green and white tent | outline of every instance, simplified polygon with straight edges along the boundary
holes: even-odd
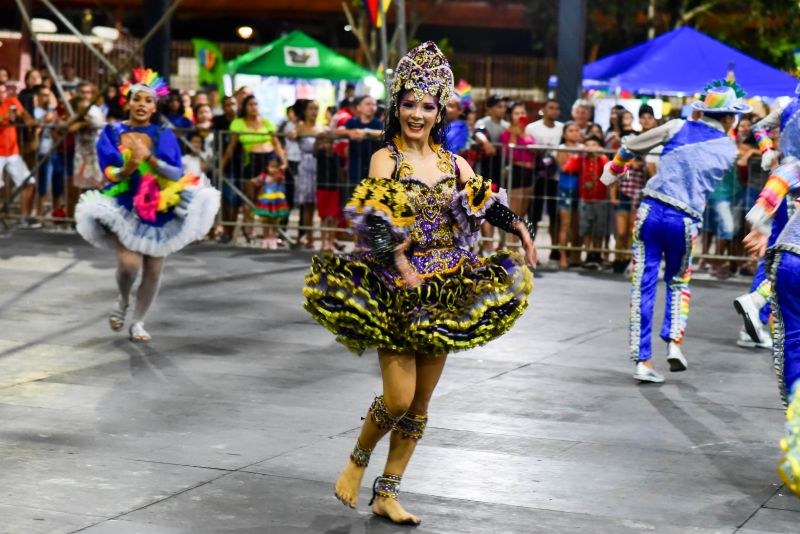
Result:
[[[299,30],[295,31],[259,48],[250,51],[226,63],[226,70],[229,75],[244,74],[303,79],[353,80],[361,80],[375,75],[348,58],[335,52]]]

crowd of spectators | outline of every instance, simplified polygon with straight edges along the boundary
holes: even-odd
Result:
[[[252,209],[267,193],[284,197],[289,210],[278,210],[280,227],[286,232],[291,209],[299,216],[295,240],[300,246],[331,251],[342,247],[343,208],[359,180],[367,176],[371,155],[383,144],[384,106],[369,95],[357,95],[350,85],[341,103],[323,110],[314,100],[299,99],[285,110],[285,119],[277,125],[262,115],[257,96],[246,86],[221,99],[217,90],[173,91],[160,102],[159,120],[176,130],[183,144],[185,169],[217,184],[223,192],[222,223],[209,236],[226,243],[234,239],[235,224],[241,219],[244,238],[252,242],[261,211]],[[607,129],[593,122],[593,105],[585,99],[574,102],[568,123],[560,123],[561,110],[555,98],[536,105],[491,94],[483,103],[484,117],[478,118],[477,107],[454,96],[447,105],[447,148],[464,156],[480,172],[508,191],[511,210],[541,226],[557,249],[548,258],[563,269],[579,265],[625,271],[630,259],[623,252],[609,253],[609,249],[629,250],[636,211],[647,180],[657,172],[658,153],[637,159],[625,179],[608,188],[599,181],[608,151],[617,149],[624,138],[658,126],[653,108],[645,104],[638,109],[638,119],[624,106],[614,106]],[[45,70],[30,69],[19,84],[8,78],[8,70],[0,67],[0,183],[19,187],[34,169],[34,177],[19,192],[20,226],[39,227],[42,220],[62,221],[71,216],[81,191],[102,186],[104,177],[97,163],[95,143],[102,125],[126,118],[119,86],[111,85],[100,95],[96,84],[77,78],[73,64],[63,63],[57,85]],[[744,216],[765,178],[757,165],[758,151],[750,129],[756,117],[744,116],[735,133],[741,156],[711,197],[703,227],[702,251],[738,256]],[[722,278],[741,267],[725,260],[703,265]],[[495,228],[485,225],[480,248],[488,254],[495,248]],[[287,244],[269,231],[263,243],[266,249]],[[506,246],[519,246],[512,236],[506,236]],[[5,199],[13,188],[5,186]],[[280,170],[267,172],[276,163]]]

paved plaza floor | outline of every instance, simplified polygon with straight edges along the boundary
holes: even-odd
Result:
[[[350,534],[411,532],[372,516],[367,505],[371,479],[381,472],[386,443],[379,444],[366,476],[358,510],[345,509],[333,496],[333,483],[353,445],[363,414],[381,385],[374,351],[360,358],[346,351],[302,309],[301,289],[310,254],[196,245],[168,259],[161,294],[147,322],[154,342],[138,346],[107,327],[107,315],[115,297],[114,258],[110,252],[91,248],[74,235],[21,231],[0,237],[0,533],[309,533]],[[693,287],[692,311],[684,349],[691,365],[687,373],[668,374],[665,385],[636,385],[627,353],[628,282],[622,277],[603,274],[545,272],[537,276],[529,310],[508,335],[484,347],[451,356],[431,406],[429,427],[402,482],[402,502],[424,520],[416,533],[800,533],[800,501],[784,489],[775,473],[783,414],[768,352],[739,349],[734,343],[740,323],[730,303],[746,284],[699,281]],[[666,372],[663,342],[656,341],[657,367]]]

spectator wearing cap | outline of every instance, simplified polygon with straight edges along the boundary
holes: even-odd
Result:
[[[343,99],[339,104],[339,109],[340,109],[346,106],[352,105],[354,99],[356,95],[356,89],[354,83],[347,83],[346,86]]]
[[[510,123],[504,119],[507,109],[507,98],[497,95],[491,95],[486,101],[487,115],[477,121],[475,125],[475,139],[481,146],[484,158],[481,162],[481,173],[490,178],[495,186],[499,186],[502,176],[502,156],[494,144],[499,143],[501,134],[508,129]],[[482,250],[486,253],[490,253],[493,249],[493,245],[489,240],[494,236],[494,227],[487,223],[483,223],[481,231],[483,237]]]

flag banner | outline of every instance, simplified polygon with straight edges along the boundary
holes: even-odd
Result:
[[[380,8],[380,0],[362,0],[363,7],[370,21],[376,28],[380,28],[382,26],[384,17],[390,6],[391,0],[383,0],[383,13]]]
[[[284,49],[284,61],[287,66],[298,67],[317,67],[320,65],[319,52],[316,48],[310,47],[294,47],[286,46]]]
[[[224,63],[222,54],[218,47],[213,43],[204,39],[192,39],[193,44],[198,65],[198,85],[202,88],[210,85],[218,88],[220,94],[224,94]]]

